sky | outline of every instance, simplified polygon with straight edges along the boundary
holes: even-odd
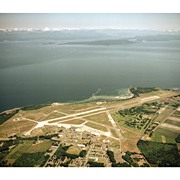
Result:
[[[44,27],[53,28],[116,28],[139,29],[152,29],[156,30],[169,29],[180,29],[180,14],[170,13],[156,13],[158,14],[152,13],[148,14],[138,13],[124,13],[126,14],[120,13],[81,13],[61,13],[57,14],[53,13],[46,14],[38,13],[40,14],[30,13],[31,14],[25,13],[26,14],[20,13],[11,14],[13,13],[5,14],[0,14],[0,29],[26,28],[46,28]]]

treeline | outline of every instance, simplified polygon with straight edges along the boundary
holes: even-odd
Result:
[[[134,95],[134,97],[139,97],[139,93],[140,94],[148,93],[154,91],[158,91],[158,89],[154,87],[137,87],[135,88],[130,88],[130,90]]]
[[[125,155],[122,156],[123,159],[129,163],[129,165],[135,167],[139,167],[139,165],[133,161],[133,158],[132,160],[131,155],[134,153],[132,153],[128,151],[127,151]]]
[[[130,165],[129,164],[125,162],[121,163],[116,163],[116,161],[114,157],[114,152],[113,152],[109,150],[107,150],[107,154],[109,158],[112,165],[112,167],[130,167]]]
[[[104,163],[96,162],[92,161],[88,161],[89,166],[92,167],[104,167]]]
[[[65,163],[60,165],[63,166],[68,167],[68,166],[72,159],[75,159],[79,157],[85,157],[87,153],[87,152],[86,150],[82,150],[79,154],[71,154],[66,152],[69,148],[71,146],[60,146],[57,150],[55,154],[57,159],[61,159],[63,161],[65,158],[66,157],[70,159],[71,160],[69,160]]]
[[[138,147],[146,158],[149,163],[158,165],[160,167],[180,167],[180,155],[178,152],[177,145],[175,144],[165,143],[167,144],[161,143],[148,141],[144,141],[140,140],[137,144]]]
[[[175,139],[176,142],[179,143],[180,143],[180,134],[178,134],[178,135]]]
[[[0,148],[0,152],[3,152],[9,150],[9,147],[15,145],[19,144],[18,143],[18,141],[16,140],[12,140],[8,141],[0,141],[1,142],[3,142],[3,146],[1,147]]]
[[[21,108],[21,110],[27,110],[25,111],[30,110],[35,110],[39,109],[43,107],[49,106],[51,104],[40,104],[38,105],[32,105],[26,106]]]
[[[2,124],[13,116],[19,112],[19,109],[17,109],[15,110],[10,113],[8,113],[4,112],[0,114],[0,126]]]

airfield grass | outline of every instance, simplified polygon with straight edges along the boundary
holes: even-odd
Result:
[[[74,120],[70,120],[61,122],[59,123],[66,124],[77,124],[75,125],[81,124],[85,121],[84,120],[76,119],[72,119]]]
[[[45,113],[39,111],[41,110],[38,110],[38,112],[35,112],[35,110],[31,110],[33,111],[30,110],[28,111],[21,111],[17,114],[17,118],[21,118],[22,117],[33,120],[38,121],[39,121],[45,117]]]
[[[99,125],[89,122],[88,121],[85,125],[88,127],[89,127],[102,131],[107,132],[107,129],[103,126]]]
[[[119,137],[115,130],[113,129],[111,129],[111,133],[115,138],[119,138]]]
[[[17,121],[9,120],[7,121],[0,126],[0,136],[9,136],[13,134],[22,134],[27,131],[29,130],[37,124],[35,122],[27,121]]]
[[[59,112],[54,112],[50,114],[41,120],[44,120],[42,121],[47,120],[57,118],[65,116],[66,115],[64,115]]]
[[[106,113],[100,113],[102,114],[91,115],[93,116],[88,116],[86,119],[96,122],[100,123],[105,125],[112,126],[112,125],[107,116]]]

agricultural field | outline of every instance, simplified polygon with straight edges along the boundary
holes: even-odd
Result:
[[[163,112],[158,115],[158,117],[153,121],[155,122],[159,122],[160,123],[170,116],[174,111],[174,109],[170,106],[166,106]]]
[[[152,132],[151,140],[155,142],[162,142],[159,137],[164,136],[165,141],[168,143],[176,143],[175,139],[180,133],[180,131],[178,131],[178,127],[180,130],[180,118],[176,117],[175,118],[175,113],[179,111],[175,111],[170,105],[170,107],[168,106],[155,120],[156,122],[158,121],[162,123]]]
[[[166,119],[164,123],[171,124],[177,126],[179,126],[180,128],[180,121],[176,121],[169,119],[167,119],[167,121]]]
[[[179,111],[175,111],[173,114],[174,117],[180,118],[180,111],[178,110]]]

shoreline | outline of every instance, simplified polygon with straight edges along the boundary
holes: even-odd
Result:
[[[8,114],[17,110],[21,110],[26,109],[31,110],[27,108],[29,108],[39,106],[43,106],[41,107],[52,105],[59,104],[63,105],[72,104],[86,103],[102,101],[118,101],[130,99],[136,96],[131,91],[131,89],[132,87],[127,89],[127,93],[125,95],[117,96],[111,96],[106,95],[96,96],[93,94],[90,98],[82,100],[70,101],[66,102],[62,102],[62,103],[57,101],[53,102],[44,103],[27,105],[18,107],[11,108],[1,111],[0,110],[0,115],[5,113]],[[176,91],[180,91],[180,88],[161,88],[160,89]],[[158,89],[160,88],[153,87],[154,89]],[[145,89],[149,87],[141,87]]]

